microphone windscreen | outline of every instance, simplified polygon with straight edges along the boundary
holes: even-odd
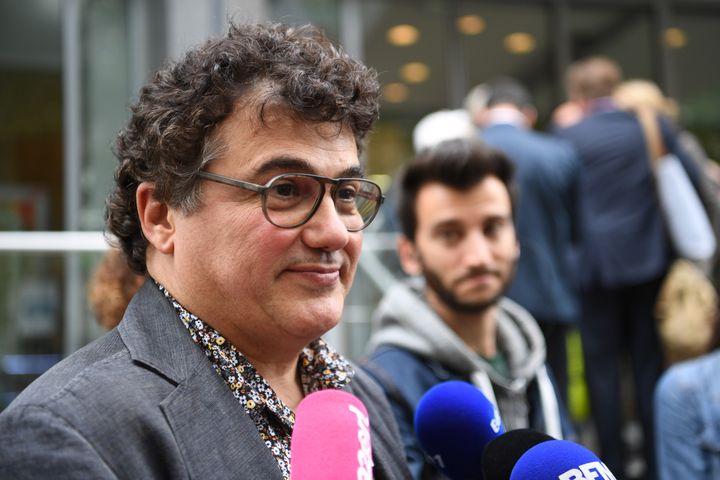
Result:
[[[609,480],[616,480],[616,478],[599,458],[588,449],[576,443],[562,440],[551,440],[539,444],[531,448],[521,456],[511,473],[510,480],[582,480],[586,479]]]
[[[372,479],[373,466],[369,419],[366,408],[358,398],[349,393],[339,390],[328,389],[311,393],[300,402],[295,413],[295,423],[291,439],[291,476],[293,480],[351,480]]]
[[[466,382],[450,381],[436,385],[425,393],[418,403],[414,421],[416,435],[421,446],[443,472],[451,479],[480,478],[481,470],[482,452],[487,443],[505,431],[498,413],[493,405],[478,388]]]
[[[513,469],[520,457],[527,451],[534,446],[546,441],[553,440],[554,438],[544,433],[530,429],[518,429],[508,431],[490,441],[485,448],[482,455],[482,471],[484,480],[509,480]]]

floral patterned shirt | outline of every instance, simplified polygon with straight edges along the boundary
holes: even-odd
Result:
[[[290,479],[290,439],[295,420],[294,412],[280,400],[270,386],[248,361],[246,357],[224,338],[222,334],[182,307],[163,286],[156,282],[158,287],[172,304],[180,319],[187,328],[193,341],[202,347],[214,368],[224,380],[241,406],[254,422],[260,436],[273,455],[285,479]],[[306,395],[315,391],[326,389],[338,389],[348,384],[354,375],[354,371],[348,362],[321,339],[317,339],[309,344],[301,353],[298,362],[302,387]]]

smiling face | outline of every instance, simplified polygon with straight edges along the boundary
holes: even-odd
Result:
[[[313,217],[302,226],[288,229],[273,226],[263,215],[260,194],[212,181],[202,181],[201,208],[187,215],[171,209],[169,215],[174,228],[172,236],[172,268],[160,280],[182,305],[228,337],[243,352],[272,345],[283,348],[283,344],[303,346],[335,326],[340,318],[345,297],[351,286],[361,249],[362,232],[349,233],[337,213],[328,190]],[[351,131],[336,124],[317,124],[296,119],[277,107],[265,108],[263,124],[258,121],[256,107],[238,108],[220,127],[217,138],[223,146],[220,156],[206,167],[206,171],[262,185],[281,173],[311,173],[335,178],[361,175],[357,147]]]
[[[496,177],[488,176],[466,191],[457,190],[436,182],[421,186],[416,199],[417,228],[414,241],[403,239],[400,246],[401,260],[406,271],[411,274],[423,274],[426,279],[428,300],[437,312],[450,314],[483,312],[495,303],[511,280],[519,250],[512,219],[510,195],[505,185]]]

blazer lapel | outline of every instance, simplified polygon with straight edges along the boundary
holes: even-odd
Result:
[[[282,479],[281,473],[270,451],[261,439],[254,424],[222,379],[216,372],[200,347],[194,343],[169,302],[152,280],[148,280],[133,299],[118,329],[134,361],[172,382],[176,387],[159,405],[174,435],[191,478]]]
[[[200,368],[176,388],[160,405],[173,432],[187,465],[191,478],[223,478],[244,479],[273,478],[282,479],[281,473],[268,448],[260,438],[256,427],[220,377],[208,363],[207,368]]]

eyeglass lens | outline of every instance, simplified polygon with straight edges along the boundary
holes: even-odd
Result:
[[[318,203],[322,200],[323,185],[317,178],[299,175],[285,175],[278,178],[269,185],[265,195],[265,206],[266,214],[271,222],[278,226],[285,227],[291,227],[304,223],[313,213]],[[346,179],[329,188],[333,188],[333,198],[336,210],[348,230],[354,231],[363,229],[374,217],[378,209],[381,195],[378,187],[374,183],[360,179]]]

